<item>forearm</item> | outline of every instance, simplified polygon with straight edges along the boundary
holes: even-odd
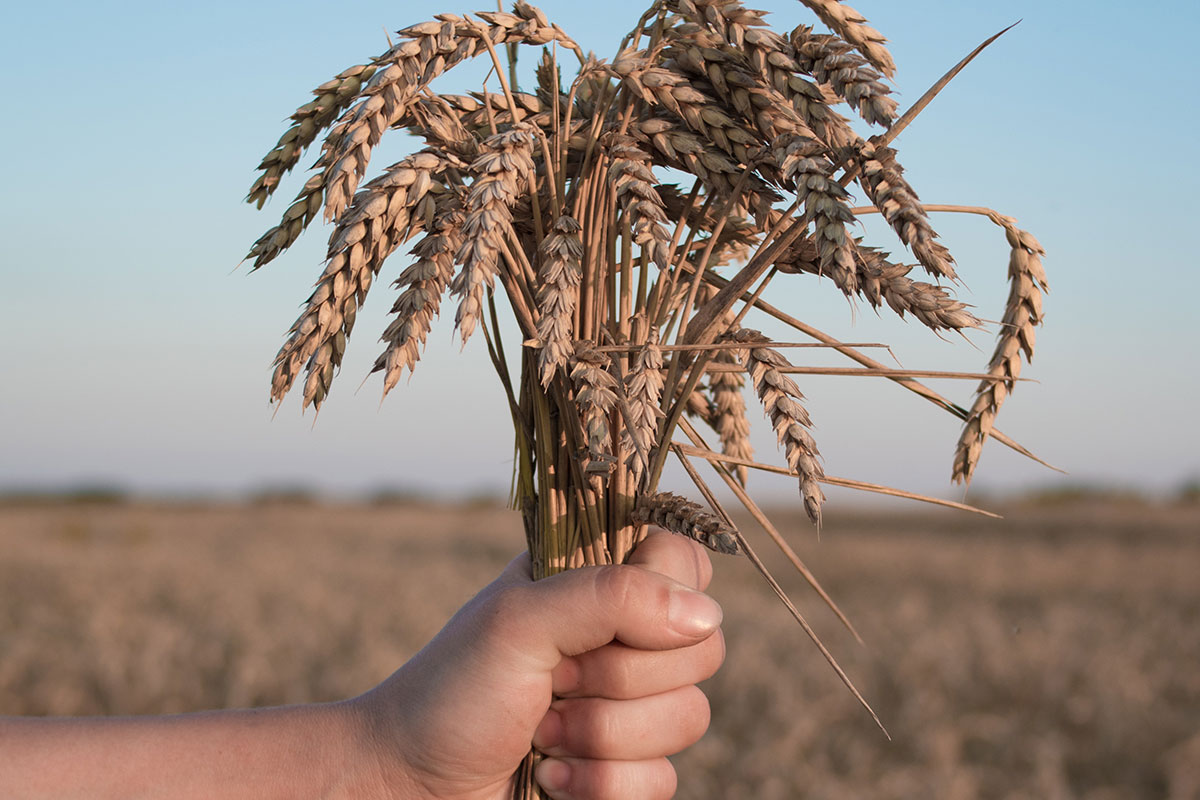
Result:
[[[141,798],[184,800],[215,797],[296,800],[379,796],[382,786],[372,749],[348,704],[316,704],[277,708],[211,712],[161,717],[41,719],[0,717],[0,795],[11,800]]]

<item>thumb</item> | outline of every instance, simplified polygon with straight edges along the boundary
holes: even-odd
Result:
[[[707,638],[719,628],[723,613],[715,600],[672,579],[640,567],[625,565],[573,569],[533,583],[513,565],[500,578],[495,610],[513,648],[537,659],[539,668],[551,669],[565,656],[575,656],[617,640],[629,646],[647,650],[665,650],[691,646]]]

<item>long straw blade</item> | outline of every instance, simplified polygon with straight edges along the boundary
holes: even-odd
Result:
[[[780,373],[826,376],[861,377],[919,378],[942,379],[996,381],[1008,381],[1013,379],[1005,377],[982,373],[884,368],[852,368],[789,366],[781,366],[776,368]],[[739,365],[714,363],[707,366],[708,372],[742,372],[746,369]],[[1018,379],[1022,383],[1033,379]]]
[[[1018,20],[987,39],[950,70],[940,79],[880,137],[884,145],[889,144],[920,114],[957,74],[963,69],[988,46],[1009,30],[1022,21]]]
[[[789,325],[798,331],[817,340],[831,345],[842,354],[867,367],[878,369],[888,369],[885,365],[870,358],[820,330],[801,321],[763,300],[759,299],[755,304],[760,310]],[[948,400],[915,379],[898,377],[888,378],[963,420],[967,419],[969,411]],[[993,427],[990,436],[994,439],[1033,461],[1062,474],[1066,472],[1037,456],[998,429]],[[706,281],[718,287],[725,287],[729,282],[725,279],[710,272],[705,275]]]
[[[729,471],[718,464],[710,462],[710,464],[760,526],[767,532],[773,542],[810,586],[834,613],[860,644],[864,643],[862,638],[847,616],[836,603],[766,515],[758,506]],[[707,449],[706,444],[688,420],[681,420],[680,426],[695,443]],[[677,451],[677,455],[682,459],[682,454]]]
[[[742,551],[754,566],[801,627],[849,691],[869,714],[886,737],[891,740],[890,735],[879,717],[801,613],[737,527],[703,480],[683,455],[676,449],[676,455],[693,481],[705,496],[708,501],[726,520],[734,534]]]
[[[1001,515],[966,504],[918,494],[895,488],[856,480],[826,475],[818,481],[829,485],[902,498],[977,514],[996,519],[1004,519]],[[688,445],[680,442],[673,442],[672,447],[678,449],[687,455],[705,459],[711,462],[739,466],[743,466],[761,471],[793,477],[799,477],[799,473],[787,468],[770,465],[717,453]]]

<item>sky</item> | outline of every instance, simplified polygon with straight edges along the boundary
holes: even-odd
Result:
[[[284,257],[253,275],[237,265],[251,243],[276,221],[305,176],[295,173],[263,213],[242,202],[257,165],[312,87],[386,49],[388,32],[427,18],[433,5],[403,2],[320,3],[296,0],[286,4],[216,0],[201,5],[148,2],[21,4],[7,11],[0,46],[8,109],[0,137],[6,161],[0,216],[0,491],[101,484],[147,493],[233,493],[269,486],[304,486],[345,494],[389,487],[453,497],[506,490],[511,474],[511,423],[479,339],[459,353],[448,318],[439,323],[415,375],[381,404],[378,375],[366,380],[405,257],[393,255],[358,321],[341,376],[317,420],[292,396],[277,409],[267,402],[271,360],[319,272],[328,230],[313,228]],[[1194,228],[1199,85],[1190,56],[1200,11],[1186,0],[1157,4],[1155,25],[1119,3],[860,1],[855,4],[888,39],[899,68],[894,84],[903,109],[980,41],[1018,19],[1023,21],[979,57],[896,142],[907,176],[926,202],[989,206],[1016,218],[1044,244],[1051,290],[1034,363],[999,417],[999,427],[1071,475],[1065,478],[990,443],[976,476],[976,489],[1004,491],[1056,486],[1066,481],[1164,492],[1200,475],[1200,439],[1190,417],[1198,391]],[[896,386],[858,378],[817,377],[803,382],[827,472],[949,497],[962,496],[948,481],[959,422]],[[888,342],[906,368],[980,371],[986,366],[995,330],[940,341],[918,325],[848,305],[827,282],[805,278],[772,288],[772,301],[844,340]],[[958,296],[992,321],[1003,314],[1008,250],[1001,231],[981,218],[940,216],[933,220],[965,278]],[[608,58],[644,5],[625,1],[579,4],[556,0],[541,7],[584,47]],[[761,1],[777,30],[815,21],[799,2]],[[458,93],[479,87],[487,67],[475,65],[455,71],[435,88]],[[766,420],[751,417],[761,457],[782,462]],[[390,133],[371,163],[377,168],[402,157],[409,143]],[[868,242],[903,254],[890,232],[867,220]],[[934,388],[967,405],[975,384],[954,381]],[[788,488],[765,480],[765,492]]]

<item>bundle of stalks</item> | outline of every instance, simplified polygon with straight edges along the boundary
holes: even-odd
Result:
[[[303,372],[303,406],[325,403],[359,310],[390,254],[415,238],[414,260],[395,282],[400,291],[376,366],[386,395],[415,364],[443,300],[450,293],[462,342],[481,329],[508,401],[516,438],[514,506],[522,513],[535,579],[580,566],[623,562],[653,523],[754,561],[859,700],[867,705],[765,568],[692,462],[706,461],[828,602],[832,602],[745,491],[751,469],[796,476],[805,510],[815,523],[821,519],[824,482],[966,507],[825,475],[796,374],[859,374],[893,380],[966,422],[954,461],[954,478],[969,481],[988,437],[1031,455],[994,426],[996,414],[1018,379],[1021,357],[1031,359],[1045,285],[1040,244],[1010,219],[983,208],[923,205],[903,175],[892,140],[981,46],[906,114],[898,116],[886,82],[895,71],[883,37],[850,7],[835,0],[802,0],[831,31],[819,34],[803,23],[783,36],[765,27],[764,14],[730,0],[656,0],[608,62],[587,55],[540,11],[521,0],[510,11],[445,14],[401,30],[388,51],[320,86],[264,161],[247,200],[262,206],[308,147],[325,134],[313,174],[277,225],[255,243],[247,257],[259,268],[281,254],[321,212],[333,225],[326,268],[276,360],[270,397],[281,401]],[[858,214],[880,213],[934,281],[956,281],[954,263],[929,222],[932,211],[981,213],[1004,228],[1010,244],[1012,289],[994,358],[982,375],[891,369],[864,354],[865,345],[843,343],[766,302],[766,288],[810,274],[829,278],[845,296],[908,315],[937,333],[978,328],[981,323],[944,285],[911,280],[908,267],[849,234]],[[784,451],[785,468],[754,461],[743,386],[752,385]],[[430,82],[476,55],[491,60],[498,90],[435,95]],[[425,146],[361,186],[373,149],[387,130],[407,131]],[[980,379],[978,397],[968,410],[921,384],[925,376]],[[794,366],[783,353],[806,346],[831,348],[861,365],[850,369]],[[658,490],[666,462],[677,457],[710,508]],[[805,342],[773,342],[742,324],[749,314],[774,316],[807,338]],[[525,45],[542,47],[532,94],[516,87],[516,52]],[[497,313],[497,283],[511,306],[520,342],[507,341]],[[716,431],[721,450],[710,449],[688,416]],[[853,114],[879,131],[863,139],[842,113]],[[525,769],[515,796],[537,796]],[[873,205],[853,208],[854,188]],[[561,56],[578,63],[569,76]]]

